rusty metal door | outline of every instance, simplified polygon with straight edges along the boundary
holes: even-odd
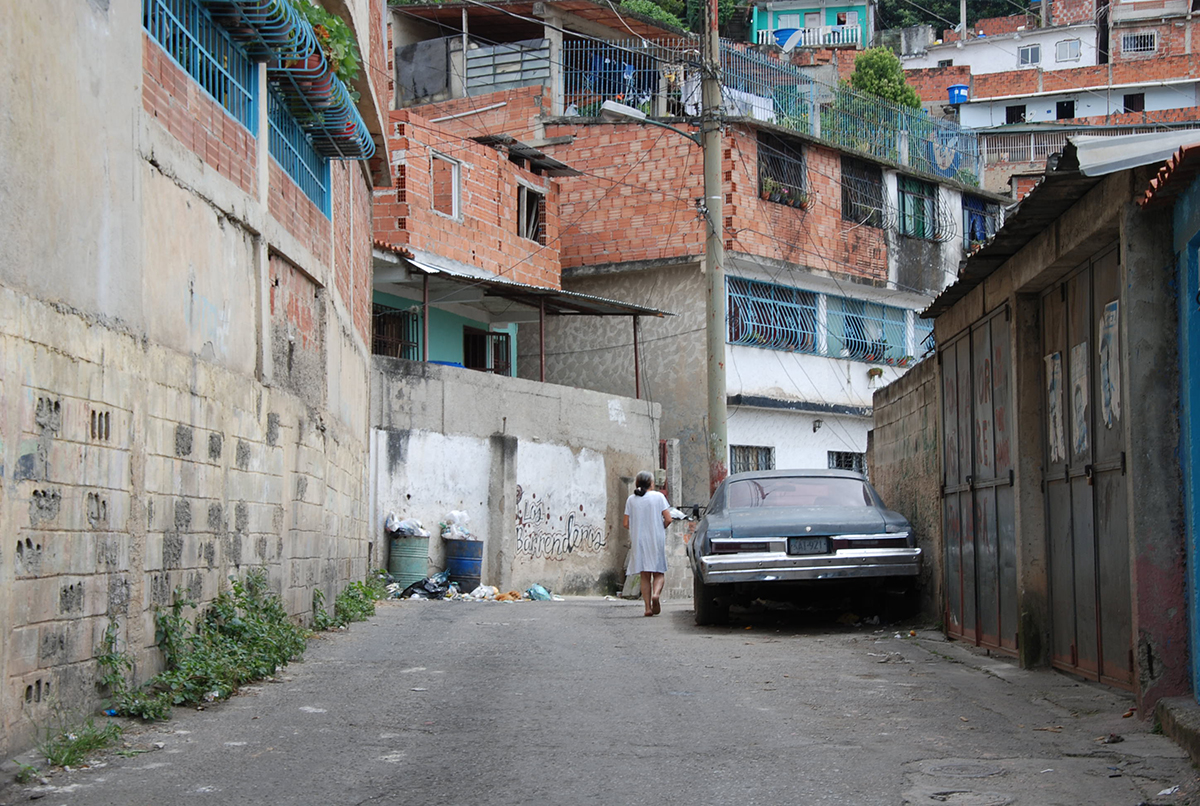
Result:
[[[1006,306],[983,319],[941,351],[944,451],[943,505],[945,522],[944,541],[946,584],[945,622],[947,634],[984,646],[1010,651],[1017,650],[1017,588],[1011,436],[1009,367],[1010,363],[1009,313]]]
[[[1132,687],[1131,599],[1125,468],[1125,442],[1121,419],[1119,327],[1119,267],[1116,247],[1110,247],[1082,264],[1062,282],[1048,290],[1042,297],[1043,347],[1046,403],[1044,414],[1046,518],[1050,575],[1052,664],[1089,678],[1124,687]]]

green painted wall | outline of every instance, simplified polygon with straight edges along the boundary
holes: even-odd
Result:
[[[858,25],[864,45],[869,40],[867,28],[867,5],[849,5],[845,6],[831,6],[825,7],[817,6],[806,8],[790,8],[783,10],[762,10],[756,6],[753,13],[752,24],[751,40],[757,43],[759,31],[764,30],[773,30],[782,26],[777,19],[782,15],[799,15],[802,27],[805,13],[823,12],[823,26],[833,26],[837,24],[837,14],[843,12],[858,12]]]
[[[463,328],[470,327],[486,331],[490,329],[487,323],[460,316],[434,307],[430,310],[429,333],[429,361],[434,362],[447,362],[461,365],[464,359]],[[374,303],[398,309],[409,309],[415,304],[420,306],[420,301],[382,292],[374,291],[373,298]],[[510,363],[513,368],[513,375],[516,375],[517,324],[511,323],[503,327],[492,328],[492,332],[503,332],[510,334]]]

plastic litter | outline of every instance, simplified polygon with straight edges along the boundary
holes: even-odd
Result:
[[[1180,787],[1177,785],[1164,789],[1157,793],[1157,796],[1168,796],[1176,794],[1179,792]]]
[[[530,600],[543,601],[548,601],[552,600],[552,596],[548,589],[537,583],[535,583],[525,592]]]
[[[688,517],[685,513],[680,510],[676,508],[672,507],[669,511],[672,520],[683,520]]]
[[[385,521],[385,530],[390,533],[397,536],[416,537],[429,537],[430,533],[422,525],[418,520],[412,518],[400,519],[393,513],[389,513]]]
[[[399,598],[406,599],[412,598],[419,599],[442,599],[450,592],[451,586],[449,582],[449,576],[447,572],[443,571],[411,584],[405,589]]]
[[[464,511],[457,510],[448,513],[445,520],[440,522],[441,532],[443,539],[460,540],[466,540],[473,539],[468,527],[470,516]]]
[[[494,600],[499,594],[499,590],[495,586],[483,585],[482,584],[477,587],[469,594],[470,598],[477,600]]]

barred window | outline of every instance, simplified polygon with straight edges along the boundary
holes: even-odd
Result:
[[[884,223],[883,183],[882,172],[878,165],[843,156],[841,161],[842,181],[842,216],[844,220],[875,227],[882,227]]]
[[[912,237],[932,240],[936,238],[937,208],[937,186],[930,183],[908,177],[898,177],[899,195],[900,229],[901,233]]]
[[[828,355],[871,362],[890,362],[902,359],[906,356],[905,312],[901,309],[860,300],[844,298],[829,298],[827,307],[828,333]]]
[[[419,317],[413,312],[396,310],[376,303],[373,307],[373,326],[372,353],[376,355],[395,357],[411,360],[419,360]]]
[[[804,156],[800,147],[782,138],[760,130],[758,134],[758,159],[759,191],[762,199],[794,207],[804,207],[808,201],[808,188]]]
[[[728,338],[730,343],[766,347],[797,352],[816,352],[817,297],[815,293],[794,288],[729,276],[727,281],[728,297]]]
[[[737,473],[749,471],[770,470],[775,469],[774,448],[762,446],[742,446],[730,445],[730,473]]]
[[[933,352],[936,348],[936,344],[933,327],[933,320],[929,319],[916,319],[914,326],[914,332],[916,347],[916,356],[922,356],[927,355]]]
[[[828,451],[828,467],[831,469],[849,470],[861,473],[865,473],[865,462],[863,453],[841,451]]]
[[[1126,54],[1141,53],[1153,53],[1156,49],[1156,33],[1152,32],[1145,33],[1127,34],[1122,35],[1121,44],[1122,52]]]

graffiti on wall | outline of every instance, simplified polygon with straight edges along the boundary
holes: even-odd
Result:
[[[556,516],[545,498],[539,498],[536,493],[527,493],[518,484],[516,514],[517,554],[524,557],[560,561],[575,553],[593,554],[602,552],[606,546],[606,536],[602,525],[598,525],[590,520],[582,505]]]

